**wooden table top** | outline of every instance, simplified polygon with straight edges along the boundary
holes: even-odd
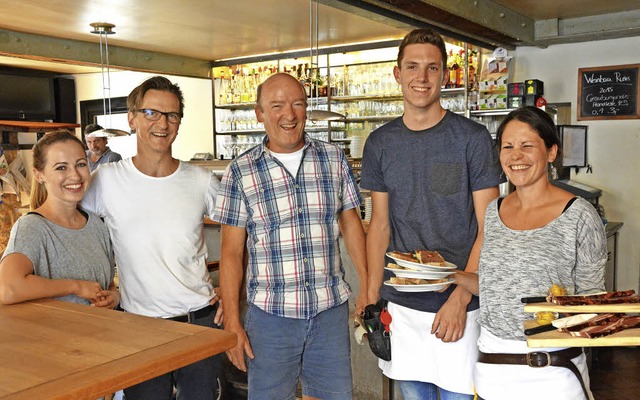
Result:
[[[40,300],[14,305],[0,305],[0,399],[95,399],[227,350],[234,346],[237,340],[234,334],[211,328],[53,300]]]

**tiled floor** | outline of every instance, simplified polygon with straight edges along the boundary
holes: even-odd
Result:
[[[640,399],[640,347],[614,347],[612,348],[601,348],[596,350],[594,357],[590,375],[591,381],[591,389],[596,400],[636,400]]]

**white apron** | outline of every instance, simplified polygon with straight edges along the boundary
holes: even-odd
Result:
[[[443,342],[430,333],[435,313],[418,311],[388,302],[388,310],[392,317],[392,322],[390,326],[392,359],[388,361],[379,360],[379,366],[387,377],[396,380],[418,381],[432,383],[448,391],[466,394],[473,394],[473,369],[478,357],[477,339],[479,334],[479,326],[476,321],[480,310],[468,312],[464,336],[457,342],[447,343]]]
[[[476,389],[480,397],[489,400],[511,400],[515,399],[526,400],[552,399],[557,400],[585,400],[582,388],[574,373],[563,367],[549,367],[533,368],[526,365],[508,365],[477,363],[475,370]],[[556,351],[564,348],[531,348],[527,347],[526,341],[502,340],[482,327],[478,343],[479,350],[485,353],[505,353],[522,354],[535,351]],[[587,388],[589,388],[589,379],[585,355],[583,354],[573,360],[581,374]],[[594,397],[590,395],[590,400]]]

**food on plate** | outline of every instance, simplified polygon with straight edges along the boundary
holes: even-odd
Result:
[[[444,259],[437,251],[423,250],[416,250],[415,255],[417,259],[420,263],[425,264],[441,266],[447,265]]]
[[[415,285],[434,284],[445,283],[449,281],[448,279],[428,279],[412,278],[394,277],[390,277],[390,284],[409,285]]]
[[[419,261],[415,258],[413,253],[406,253],[395,251],[391,251],[393,252],[389,252],[389,255],[394,258],[406,261],[414,262],[418,262]]]
[[[411,270],[408,268],[406,268],[398,265],[394,263],[388,263],[387,266],[387,268],[393,269],[404,270]]]
[[[589,295],[573,295],[561,296],[549,295],[546,301],[559,305],[569,306],[582,305],[593,305],[616,304],[625,304],[638,303],[640,302],[640,298],[636,295],[634,290],[628,290],[624,291],[618,291],[601,293]]]
[[[421,264],[439,266],[445,266],[446,262],[444,258],[436,251],[426,250],[417,250],[412,253],[399,252],[397,251],[389,252],[390,256],[397,259]]]

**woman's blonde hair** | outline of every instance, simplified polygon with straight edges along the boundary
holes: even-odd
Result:
[[[66,130],[58,130],[45,134],[33,147],[33,168],[41,172],[44,170],[46,163],[46,158],[49,147],[56,143],[69,141],[76,142],[84,151],[84,146],[81,140]],[[30,207],[32,211],[40,207],[46,200],[48,195],[45,185],[38,182],[34,173],[33,175],[31,184]]]

